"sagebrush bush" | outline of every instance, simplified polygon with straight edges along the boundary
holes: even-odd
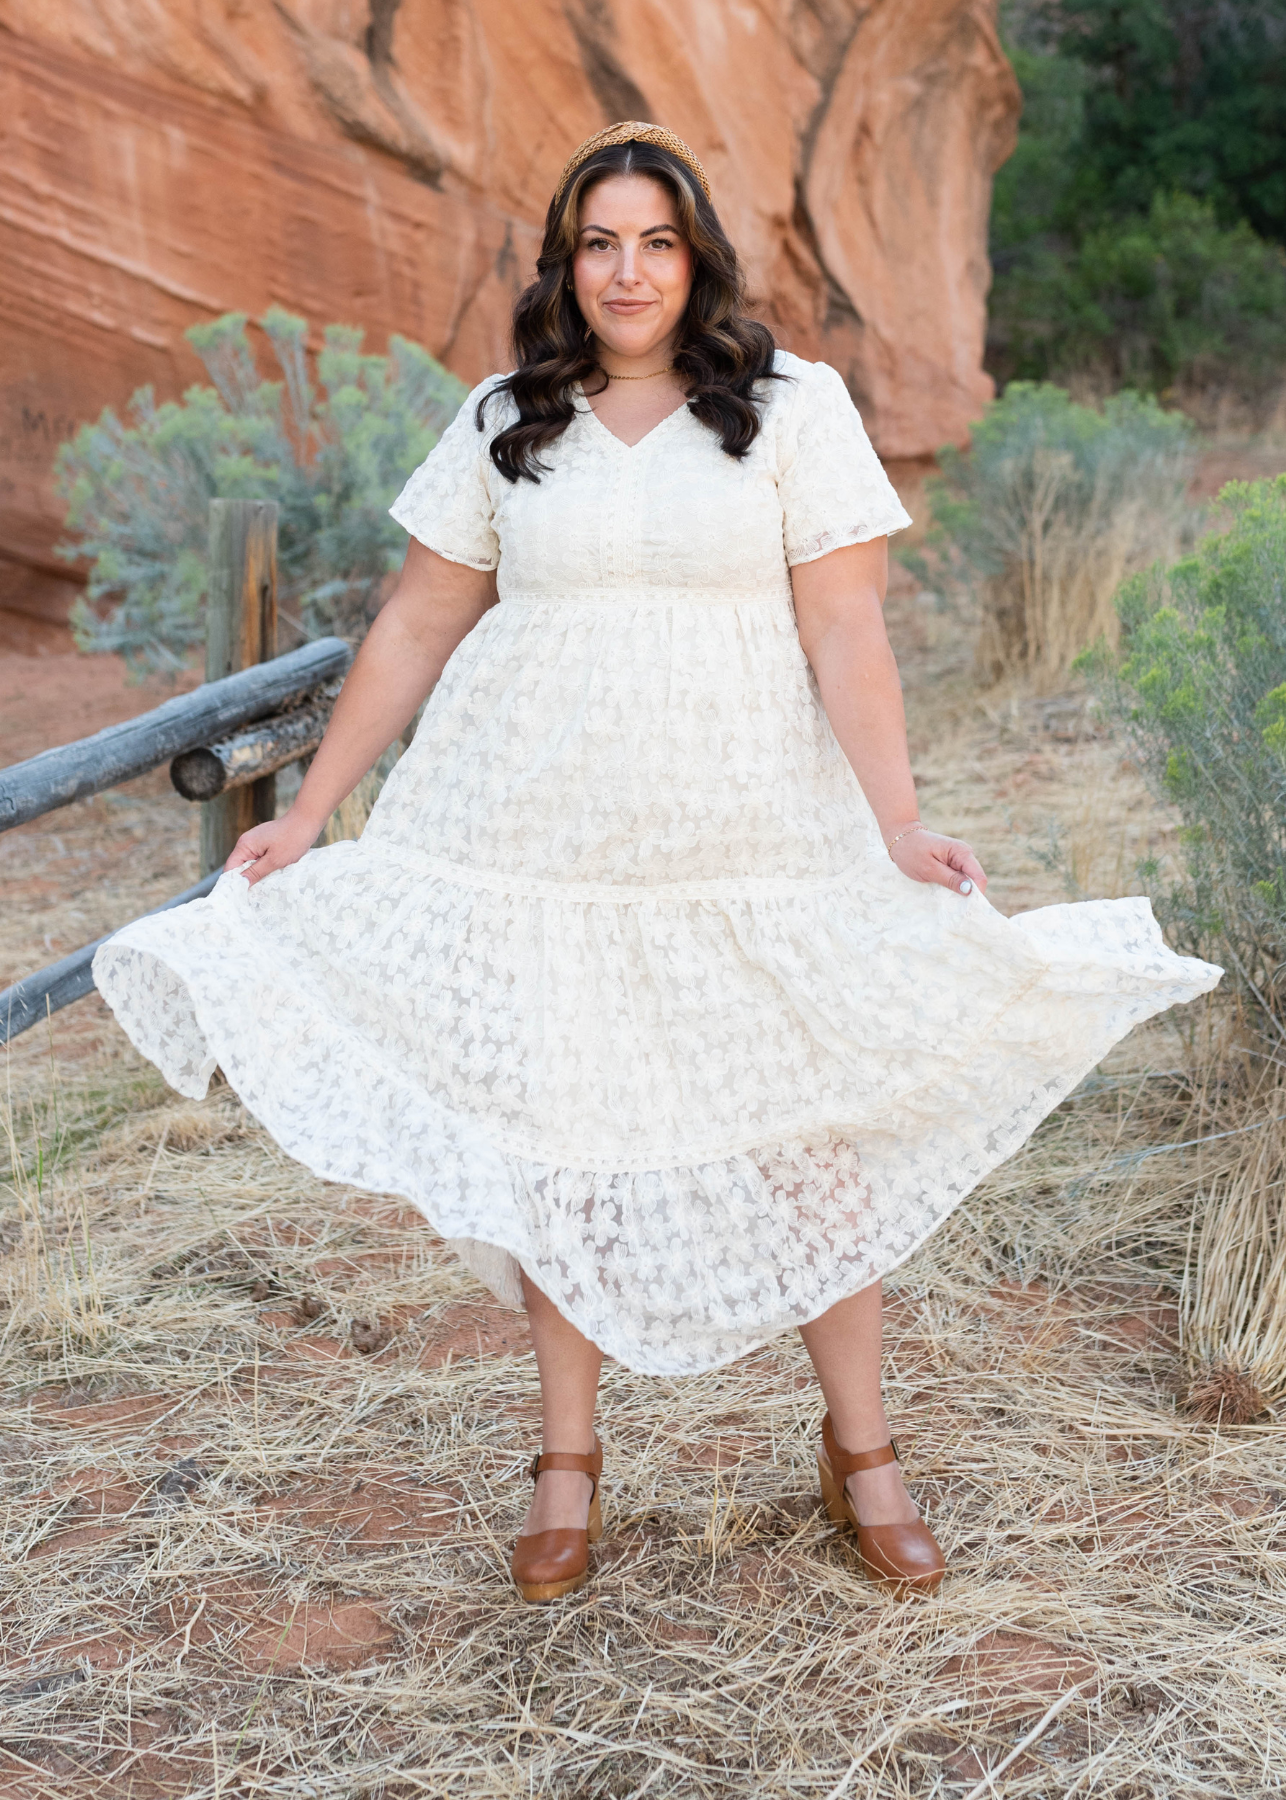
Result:
[[[72,619],[82,649],[120,651],[134,670],[179,666],[204,639],[208,506],[212,498],[264,498],[279,505],[279,605],[303,637],[334,631],[354,638],[365,631],[385,577],[400,561],[407,539],[386,511],[402,483],[457,411],[466,389],[421,347],[395,335],[385,356],[362,354],[359,329],[327,326],[312,378],[306,346],[307,322],[274,307],[259,322],[279,365],[281,379],[264,380],[255,364],[243,314],[229,314],[187,333],[215,385],[191,387],[181,401],[157,405],[150,387],[134,394],[124,422],[110,407],[60,450],[56,477],[68,506],[66,555],[91,560],[88,595]]]
[[[1195,459],[1193,430],[1182,416],[1165,412],[1153,401],[1128,392],[1111,397],[1100,410],[1075,403],[1057,386],[1014,382],[975,427],[969,451],[946,450],[941,455],[942,477],[928,484],[935,526],[957,576],[975,593],[980,606],[979,667],[991,679],[1016,670],[1050,682],[1063,678],[1078,655],[1099,638],[1115,644],[1119,627],[1112,599],[1125,576],[1179,550],[1192,520],[1186,494]]]
[[[1183,948],[1225,964],[1277,1038],[1286,1034],[1286,640],[1286,479],[1285,475],[1252,483],[1230,483],[1218,497],[1228,528],[1204,538],[1194,553],[1168,568],[1156,567],[1125,582],[1118,600],[1123,642],[1115,656],[1104,645],[1083,660],[1133,740],[1139,760],[1154,786],[1182,814],[1187,883],[1159,901]]]

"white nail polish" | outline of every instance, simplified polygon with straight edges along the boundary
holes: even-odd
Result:
[[[966,896],[973,891],[973,884],[971,880],[967,878],[960,882],[959,892]]]

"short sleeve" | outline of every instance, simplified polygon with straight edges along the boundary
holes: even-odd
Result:
[[[778,490],[783,512],[785,558],[791,567],[819,559],[833,551],[905,528],[911,521],[877,457],[841,376],[827,364],[794,364],[800,373],[779,452]]]
[[[496,405],[489,409],[488,429],[479,432],[476,420],[478,402],[501,377],[493,376],[472,391],[425,461],[416,469],[389,510],[393,518],[426,547],[447,559],[485,571],[497,568],[500,558],[499,540],[493,525],[494,508],[491,487],[494,468],[487,452],[502,409]]]

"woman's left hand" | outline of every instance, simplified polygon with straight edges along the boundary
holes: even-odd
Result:
[[[888,852],[899,870],[912,879],[946,886],[963,895],[969,895],[975,887],[985,893],[987,882],[985,872],[968,843],[927,830],[914,830],[901,837]]]

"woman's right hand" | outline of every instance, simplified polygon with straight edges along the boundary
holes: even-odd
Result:
[[[916,826],[895,833],[888,855],[901,872],[917,882],[942,884],[967,897],[975,889],[985,893],[988,879],[969,843]]]
[[[295,816],[292,808],[282,818],[257,825],[240,836],[224,866],[224,872],[240,870],[249,884],[253,885],[269,874],[297,862],[314,843],[322,828],[316,821]]]

